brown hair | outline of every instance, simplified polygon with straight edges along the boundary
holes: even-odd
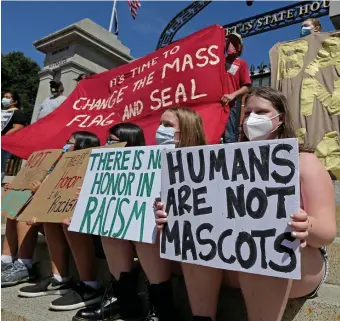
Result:
[[[310,18],[305,21],[310,21],[313,25],[314,26],[314,30],[317,32],[321,32],[322,30],[322,26],[319,20],[319,19],[314,18]]]
[[[250,90],[248,95],[246,96],[245,105],[251,96],[260,97],[270,102],[273,106],[280,114],[280,120],[282,120],[282,123],[278,129],[278,138],[294,138],[296,137],[291,116],[291,115],[288,109],[288,103],[286,97],[280,91],[270,87],[255,87]],[[244,133],[243,132],[241,136],[241,141],[248,141]]]
[[[205,145],[207,144],[206,137],[203,128],[203,124],[201,116],[193,110],[185,107],[172,107],[165,110],[174,113],[179,120],[180,139],[177,147],[185,147]]]

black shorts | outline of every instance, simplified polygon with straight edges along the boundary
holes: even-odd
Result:
[[[93,241],[94,244],[96,257],[99,259],[106,259],[106,257],[102,246],[101,237],[97,235],[92,235]]]

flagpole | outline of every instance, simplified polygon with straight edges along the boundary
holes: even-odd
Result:
[[[111,17],[109,29],[109,32],[112,32],[112,29],[114,17],[116,8],[116,4],[117,0],[114,0],[112,12]]]

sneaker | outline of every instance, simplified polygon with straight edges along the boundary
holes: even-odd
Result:
[[[28,282],[31,278],[30,274],[30,270],[22,263],[18,261],[16,261],[6,267],[4,271],[1,272],[1,286],[4,287],[13,286],[21,283]]]
[[[13,264],[13,262],[9,263],[6,263],[1,261],[1,272],[3,272],[7,267],[8,266],[12,264]]]
[[[72,288],[69,292],[60,298],[53,301],[49,304],[50,309],[60,311],[65,311],[77,309],[85,307],[90,305],[95,304],[101,301],[103,294],[103,288],[95,289],[80,281],[76,286]]]
[[[72,288],[72,284],[71,277],[64,282],[60,282],[52,276],[49,276],[44,278],[38,283],[34,285],[26,286],[18,290],[18,295],[22,297],[36,297],[50,295],[64,295]]]

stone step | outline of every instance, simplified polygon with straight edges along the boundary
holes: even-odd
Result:
[[[2,289],[2,293],[1,302],[2,306],[1,313],[2,320],[7,321],[71,321],[76,311],[58,312],[49,311],[48,306],[50,302],[59,296],[49,296],[37,298],[18,298],[17,291],[23,285],[19,285],[14,287]],[[289,302],[284,315],[283,321],[338,321],[340,318],[340,286],[328,284],[324,284],[321,288],[317,297],[313,299],[302,299],[292,300]],[[235,289],[223,288],[221,292],[217,321],[247,321],[244,302],[240,291]],[[175,277],[173,281],[173,285],[175,296],[175,303],[181,315],[185,321],[190,321],[190,309],[188,299],[186,294],[184,282],[182,277]]]
[[[340,205],[336,205],[336,218],[337,232],[337,236],[340,237]]]
[[[327,248],[329,261],[329,274],[326,282],[330,284],[333,284],[340,285],[340,237],[336,237],[336,238],[332,244]],[[339,298],[339,303],[340,301],[340,296]]]

